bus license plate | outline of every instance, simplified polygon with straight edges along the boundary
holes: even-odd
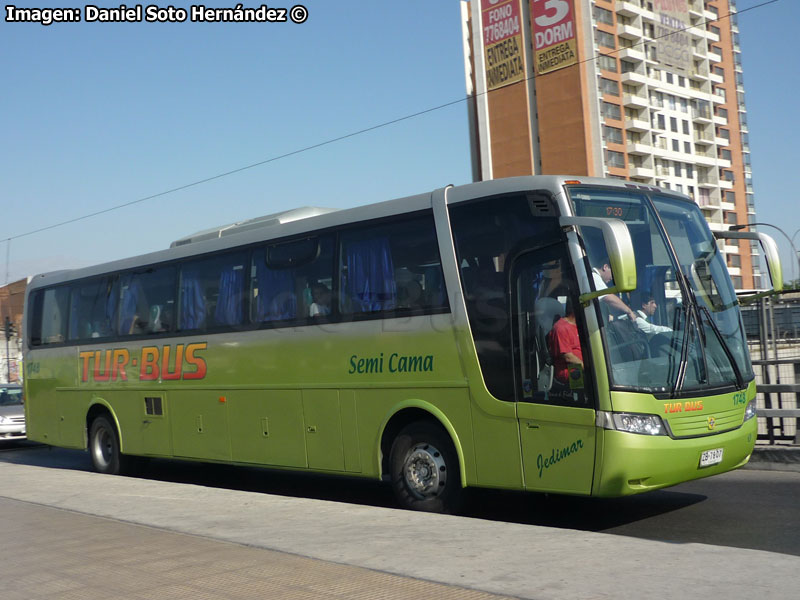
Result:
[[[717,464],[721,462],[723,457],[723,448],[704,451],[701,455],[700,462],[700,467],[706,467]]]

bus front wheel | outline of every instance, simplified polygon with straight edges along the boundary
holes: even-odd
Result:
[[[399,503],[403,508],[438,513],[455,513],[461,507],[462,491],[456,452],[448,435],[440,427],[428,422],[416,422],[408,425],[400,431],[393,443],[390,455],[391,479],[394,492]]]
[[[89,436],[89,447],[92,463],[96,471],[106,474],[121,474],[122,458],[120,451],[119,438],[115,427],[107,415],[101,415],[92,420]]]

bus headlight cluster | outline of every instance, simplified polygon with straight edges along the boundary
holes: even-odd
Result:
[[[756,416],[757,410],[757,403],[754,398],[746,407],[744,415],[744,420],[745,422],[752,418]]]
[[[668,435],[662,419],[658,415],[629,413],[616,413],[600,411],[597,414],[597,425],[606,429],[621,431],[638,434],[655,436],[660,435]]]

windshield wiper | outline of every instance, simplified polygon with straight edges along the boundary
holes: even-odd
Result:
[[[744,385],[744,380],[739,367],[731,350],[728,344],[725,340],[717,325],[714,321],[707,307],[699,306],[700,312],[705,315],[706,319],[719,342],[723,350],[733,369],[737,383],[737,388],[741,389]]]

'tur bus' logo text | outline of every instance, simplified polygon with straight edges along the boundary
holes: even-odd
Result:
[[[141,349],[138,356],[132,356],[130,351],[124,348],[85,351],[78,353],[81,364],[81,381],[105,383],[127,380],[138,375],[138,381],[179,380],[196,380],[205,378],[207,371],[207,361],[196,353],[207,348],[207,342],[200,343],[157,346],[146,346]]]

